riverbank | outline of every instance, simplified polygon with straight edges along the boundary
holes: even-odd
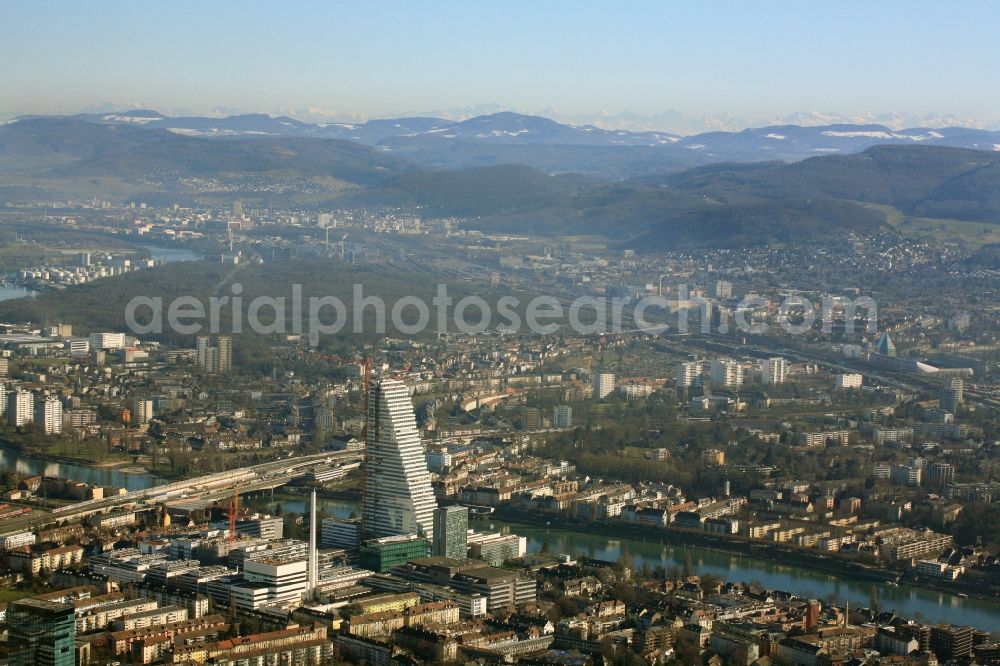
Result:
[[[768,562],[779,563],[833,576],[839,579],[895,584],[904,579],[902,572],[827,554],[812,552],[792,546],[750,541],[745,539],[672,528],[652,529],[648,527],[626,524],[590,523],[560,519],[554,522],[551,517],[498,508],[492,517],[515,526],[519,524],[536,528],[544,528],[582,534],[677,546],[695,546]],[[905,585],[950,594],[957,600],[960,594],[986,602],[999,603],[1000,599],[976,589],[952,588],[929,580],[905,577]]]
[[[132,468],[120,470],[129,473],[149,473],[145,468],[137,469],[135,464],[130,460],[123,459],[117,460],[107,460],[99,462],[91,459],[57,454],[36,449],[21,447],[6,439],[0,439],[0,450],[18,457],[29,457],[33,459],[58,463],[64,463],[89,467],[110,469],[130,467]]]
[[[111,461],[96,459],[84,459],[41,451],[26,451],[19,447],[5,446],[0,441],[0,470],[14,471],[22,478],[36,475],[53,477],[85,483],[94,486],[124,488],[130,491],[140,490],[161,484],[164,480],[129,459],[123,459]]]

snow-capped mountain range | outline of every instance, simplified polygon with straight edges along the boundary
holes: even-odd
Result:
[[[408,117],[372,120],[358,123],[332,122],[306,122],[292,117],[251,114],[211,117],[198,116],[170,117],[151,110],[129,110],[120,112],[77,115],[73,118],[101,124],[121,124],[167,130],[178,134],[214,138],[266,136],[290,136],[347,139],[392,150],[404,150],[458,142],[490,144],[667,147],[702,152],[723,159],[749,159],[752,152],[758,159],[803,157],[813,154],[858,152],[872,145],[886,143],[917,143],[990,150],[1000,150],[1000,131],[943,124],[927,124],[900,128],[900,116],[889,123],[827,123],[831,118],[817,114],[797,115],[795,122],[737,131],[721,130],[688,135],[662,131],[635,131],[623,129],[608,129],[592,124],[565,124],[545,117],[503,112],[457,120],[434,117]]]
[[[841,123],[817,125],[784,124],[736,131],[711,131],[687,136],[670,132],[609,129],[591,124],[565,124],[546,117],[503,112],[457,120],[421,116],[351,122],[307,122],[292,117],[249,114],[216,117],[194,116],[168,116],[152,110],[129,110],[58,117],[30,116],[7,121],[7,131],[21,123],[20,141],[36,132],[54,131],[53,122],[65,133],[97,127],[130,129],[126,134],[136,140],[160,135],[230,141],[260,139],[336,139],[371,147],[381,154],[419,166],[445,169],[506,164],[526,164],[547,173],[577,173],[618,180],[723,162],[794,161],[822,155],[850,155],[877,145],[923,145],[1000,151],[1000,131],[954,126],[919,126],[899,128],[884,124]]]

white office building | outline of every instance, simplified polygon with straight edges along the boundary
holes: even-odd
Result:
[[[92,333],[89,337],[89,348],[92,350],[116,350],[125,347],[125,333],[101,332],[99,333]]]
[[[835,379],[835,387],[839,389],[845,389],[860,388],[863,383],[863,375],[855,373],[845,374],[837,375]]]
[[[244,562],[243,574],[246,584],[235,585],[231,588],[234,601],[243,609],[257,608],[263,605],[275,605],[289,607],[299,605],[306,589],[307,579],[307,563],[305,559],[295,559],[285,560],[273,557],[263,557],[257,560],[253,559]]]
[[[767,385],[774,385],[784,383],[787,373],[787,363],[786,359],[779,357],[773,357],[762,361],[762,384]]]
[[[593,399],[599,400],[604,398],[613,392],[615,388],[615,375],[612,373],[595,373],[593,379]]]
[[[64,347],[72,357],[81,357],[89,354],[90,348],[90,341],[86,338],[71,338],[64,341]]]
[[[371,381],[367,419],[367,459],[364,477],[364,490],[362,510],[363,538],[377,538],[396,535],[417,534],[433,540],[433,514],[437,506],[426,461],[424,447],[419,437],[412,405],[406,385],[395,379],[379,379]]]
[[[355,550],[359,547],[360,539],[360,522],[356,520],[343,520],[335,518],[323,518],[321,524],[320,544],[322,548],[339,548],[347,550]]]

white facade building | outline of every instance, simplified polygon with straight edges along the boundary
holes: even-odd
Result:
[[[36,542],[36,537],[34,533],[30,531],[25,531],[6,535],[0,537],[0,548],[7,550],[18,548],[23,546],[34,545]]]
[[[89,348],[92,350],[103,350],[107,349],[114,350],[123,348],[125,345],[125,333],[101,332],[99,333],[92,333],[89,337]]]
[[[615,385],[615,375],[612,373],[595,373],[593,379],[593,399],[598,400],[603,399],[614,391]]]
[[[243,575],[249,586],[233,586],[233,598],[244,607],[259,607],[259,589],[266,589],[266,605],[299,606],[307,587],[308,569],[306,560],[280,560],[273,557],[264,557],[258,560],[249,560],[244,563]],[[236,590],[241,587],[255,593],[251,595],[242,595]]]
[[[557,405],[553,411],[553,425],[557,428],[567,428],[573,426],[573,419],[572,408],[567,405]]]
[[[741,386],[743,382],[743,368],[737,361],[729,359],[720,359],[718,360],[712,360],[710,366],[710,380],[713,385],[724,386],[728,388],[733,388]]]
[[[767,385],[774,385],[784,383],[787,373],[787,363],[786,359],[779,357],[773,357],[762,361],[762,384]]]
[[[35,413],[34,420],[38,431],[47,434],[59,434],[62,432],[63,420],[63,411],[61,402],[56,398],[52,396],[37,399],[35,406]]]
[[[6,412],[9,425],[22,426],[33,421],[34,413],[34,401],[33,396],[30,392],[22,391],[17,391],[7,394],[7,403]]]
[[[700,378],[703,371],[702,363],[697,361],[678,363],[675,386],[680,389],[691,387],[697,383]]]
[[[860,388],[863,383],[863,375],[854,373],[850,374],[845,374],[837,375],[835,379],[835,387],[839,389],[843,389]]]
[[[904,485],[913,486],[917,486],[921,485],[922,479],[922,469],[920,466],[905,464],[897,464],[890,467],[890,479],[895,482]]]
[[[132,400],[132,422],[136,425],[143,425],[149,423],[153,417],[153,401],[145,398],[136,398]]]
[[[404,383],[393,379],[379,379],[371,381],[367,420],[367,460],[364,478],[364,491],[362,509],[363,538],[373,538],[409,534],[416,534],[433,539],[433,514],[437,506],[426,461],[424,447],[420,439],[408,390]]]

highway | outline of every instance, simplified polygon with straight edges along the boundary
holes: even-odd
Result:
[[[211,501],[229,497],[236,493],[242,494],[280,487],[306,475],[313,468],[320,465],[359,463],[364,455],[357,452],[326,452],[247,467],[174,482],[101,499],[88,500],[56,508],[49,511],[36,510],[24,516],[3,521],[0,525],[0,533],[8,534],[55,521],[65,521],[72,522],[88,516],[127,506],[141,508],[150,507],[169,500],[200,500]]]

